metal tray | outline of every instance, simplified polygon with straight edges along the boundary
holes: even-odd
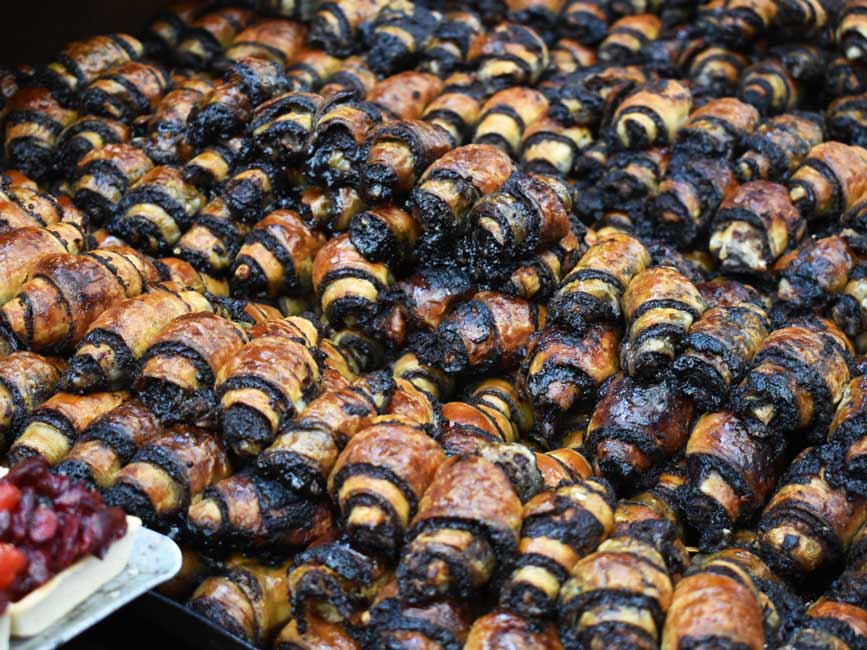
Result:
[[[60,620],[40,634],[32,638],[11,639],[10,650],[51,650],[57,648],[132,600],[173,576],[181,569],[181,552],[175,543],[167,537],[143,527],[137,531],[129,561],[123,572],[89,597]]]
[[[132,619],[146,621],[151,626],[158,626],[164,634],[159,634],[163,639],[170,638],[197,650],[260,650],[259,648],[235,636],[196,612],[177,602],[155,591],[150,591],[130,605],[125,611]]]

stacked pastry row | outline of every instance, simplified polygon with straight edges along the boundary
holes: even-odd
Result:
[[[164,590],[247,642],[287,650],[333,648],[596,648],[609,642],[631,648],[860,648],[867,633],[867,462],[867,365],[859,355],[867,351],[867,160],[865,120],[867,7],[862,1],[738,0],[711,3],[526,0],[469,3],[349,0],[325,3],[259,2],[182,4],[157,17],[140,35],[112,34],[72,43],[49,64],[7,69],[0,80],[7,171],[0,178],[0,431],[8,465],[32,457],[101,489],[106,499],[176,538],[185,548],[185,570]]]

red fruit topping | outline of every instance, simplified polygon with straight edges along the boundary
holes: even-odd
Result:
[[[11,544],[5,543],[0,543],[0,589],[5,589],[9,587],[18,576],[27,563],[27,559],[24,553]]]

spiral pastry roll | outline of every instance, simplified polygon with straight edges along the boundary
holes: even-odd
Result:
[[[189,115],[200,100],[212,92],[213,84],[210,80],[197,77],[191,77],[177,84],[176,88],[166,93],[156,109],[143,125],[146,133],[140,140],[140,145],[150,159],[157,164],[176,164],[184,162],[192,156],[192,149],[186,138],[186,124]]]
[[[517,548],[521,525],[521,502],[505,473],[494,463],[480,456],[454,456],[442,464],[420,502],[418,512],[408,533],[405,549],[398,566],[397,575],[400,596],[403,601],[414,605],[445,597],[467,598],[476,593],[490,581],[496,571]]]
[[[131,129],[122,122],[104,117],[90,116],[85,116],[76,120],[63,131],[58,139],[56,157],[58,168],[63,171],[75,169],[83,156],[92,151],[110,144],[119,144],[129,142],[131,135]]]
[[[738,87],[738,97],[743,101],[753,106],[764,116],[772,116],[787,112],[795,108],[799,102],[802,91],[801,85],[790,74],[782,62],[776,59],[768,59],[751,65],[744,70]]]
[[[278,634],[274,642],[275,650],[360,650],[360,646],[343,625],[329,622],[313,616],[308,616],[305,625],[305,632],[300,632],[297,620],[291,620]]]
[[[75,173],[76,179],[72,187],[75,205],[100,223],[107,221],[115,214],[122,199],[128,190],[154,168],[153,163],[145,152],[130,144],[108,144],[102,148],[92,150],[80,159]],[[178,182],[183,182],[178,173]]]
[[[420,226],[406,211],[391,205],[385,205],[361,212],[353,216],[350,225],[350,239],[355,248],[364,258],[373,262],[381,262],[394,269],[405,269],[413,258],[413,250],[420,237]]]
[[[266,158],[276,162],[289,163],[297,161],[304,152],[307,140],[313,128],[315,116],[324,101],[320,95],[313,93],[294,91],[273,98],[259,105],[253,113],[250,125],[253,144],[257,152]]]
[[[76,208],[67,196],[55,197],[51,194],[23,185],[10,185],[5,188],[0,188],[0,234],[10,234],[20,229],[38,226],[49,226],[64,222],[84,233],[88,225],[86,216]]]
[[[250,57],[245,57],[232,64],[227,73],[225,80],[217,84],[209,94],[201,99],[191,111],[187,121],[187,136],[191,143],[198,147],[224,140],[242,133],[250,119],[254,108],[267,100],[282,94],[288,89],[288,81],[283,72],[283,66],[273,61]]]
[[[484,28],[478,14],[467,8],[446,12],[442,17],[420,55],[420,60],[419,68],[442,77],[450,75],[465,64],[473,41],[483,33]]]
[[[356,190],[350,187],[328,188],[317,186],[310,186],[303,191],[299,200],[299,212],[305,220],[313,226],[331,235],[347,231],[354,216],[366,209],[366,204]]]
[[[169,423],[198,422],[213,416],[217,405],[214,389],[215,376],[221,367],[237,354],[248,338],[239,325],[222,316],[208,312],[197,312],[178,317],[166,326],[141,356],[136,381],[136,387],[141,400],[161,421]]]
[[[255,23],[237,35],[233,40],[231,46],[226,49],[223,56],[228,62],[238,62],[246,58],[254,58],[272,61],[284,69],[290,62],[295,63],[295,54],[301,51],[304,45],[306,29],[301,23],[283,19],[262,20]]]
[[[631,376],[646,380],[656,376],[670,366],[683,348],[684,339],[690,327],[701,315],[705,308],[704,301],[694,284],[672,267],[660,266],[641,272],[632,279],[623,295],[622,304],[628,327],[622,350],[623,366]]]
[[[728,44],[740,48],[744,47],[769,30],[777,14],[779,3],[773,0],[727,0],[723,5],[722,11],[719,17],[717,26],[721,39]]]
[[[738,187],[723,200],[711,224],[710,231],[709,250],[724,270],[742,273],[764,273],[788,249],[794,246],[803,236],[806,224],[800,213],[792,203],[784,186],[766,181],[751,181]]]
[[[293,56],[290,64],[286,66],[285,72],[289,83],[290,92],[313,92],[320,88],[331,76],[340,71],[343,63],[340,59],[336,58],[321,50],[315,49],[307,49],[299,52]]]
[[[243,471],[207,487],[196,501],[190,505],[186,514],[186,527],[191,537],[207,548],[219,548],[227,545],[245,550],[304,546],[332,529],[332,518],[328,504],[307,498],[284,487],[281,483],[267,479],[249,471]]]
[[[370,605],[376,595],[390,580],[393,573],[378,556],[365,554],[353,548],[345,538],[334,539],[334,535],[326,535],[322,539],[315,541],[304,551],[295,557],[288,571],[289,593],[292,612],[300,631],[306,632],[308,621],[322,620],[332,623],[356,624],[363,609]]]
[[[202,4],[196,0],[174,3],[152,20],[146,27],[144,40],[147,47],[160,54],[166,54],[172,52],[178,45],[181,39],[190,26],[202,11]]]
[[[122,468],[113,485],[105,494],[106,503],[120,506],[146,521],[149,525],[164,529],[178,521],[185,513],[191,502],[197,498],[206,487],[228,477],[231,473],[229,462],[220,442],[214,434],[205,430],[192,427],[178,427],[166,430],[136,451],[130,462]]]
[[[793,632],[786,645],[782,646],[786,650],[802,650],[819,647],[857,647],[867,630],[867,612],[864,607],[864,588],[863,583],[864,569],[863,561],[851,564],[843,574],[817,599],[806,609],[804,618]]]
[[[799,168],[812,148],[820,144],[824,138],[821,117],[814,114],[796,114],[790,113],[766,120],[759,125],[753,134],[745,138],[744,143],[746,150],[736,161],[735,170],[741,182],[759,179],[784,180]]]
[[[401,602],[398,596],[397,584],[395,580],[390,580],[377,594],[372,607],[361,616],[373,634],[372,642],[377,642],[397,650],[408,650],[412,648],[454,650],[462,648],[472,621],[470,608],[464,603],[455,599],[447,599],[423,605],[408,605]]]
[[[658,633],[671,602],[673,587],[663,557],[650,543],[624,536],[618,536],[602,542],[594,553],[580,560],[573,566],[571,576],[565,583],[560,593],[558,612],[560,636],[566,650],[576,650],[606,641],[622,643],[630,647],[651,650],[657,647]]]
[[[175,51],[174,56],[183,66],[196,69],[202,69],[207,67],[224,52],[234,39],[256,20],[256,13],[240,8],[221,8],[204,14],[193,21]]]
[[[219,191],[219,196],[224,202],[226,207],[234,218],[249,224],[255,223],[264,215],[265,211],[282,192],[286,183],[285,169],[264,161],[250,163],[246,168],[236,173],[226,181]]]
[[[348,234],[343,234],[328,241],[319,251],[314,260],[312,272],[312,279],[320,307],[330,323],[335,326],[351,325],[365,320],[373,314],[382,292],[389,288],[394,282],[391,272],[384,264],[365,260],[354,246]]]
[[[758,542],[772,567],[780,574],[800,583],[834,567],[843,560],[856,532],[867,519],[867,499],[849,494],[844,488],[831,486],[828,481],[827,455],[830,450],[826,446],[805,449],[793,462],[762,514],[758,524]]]
[[[220,575],[206,578],[195,591],[187,604],[191,609],[249,644],[262,645],[269,641],[273,634],[288,622],[291,617],[286,574],[287,563],[268,565],[239,555],[231,557]]]
[[[40,457],[52,468],[66,457],[73,445],[85,429],[95,420],[121,404],[129,395],[124,392],[95,393],[81,396],[58,392],[43,403],[29,416],[20,433],[8,452],[8,461],[11,467],[28,458]]]
[[[377,126],[367,137],[368,154],[366,164],[361,176],[361,193],[370,204],[391,201],[405,196],[414,186],[424,171],[453,147],[454,142],[449,131],[429,119],[426,114],[426,121],[418,120],[393,121]]]
[[[854,340],[867,328],[867,266],[860,262],[851,272],[844,288],[835,298],[831,310],[831,315],[835,323],[845,334]]]
[[[508,11],[507,18],[513,22],[528,25],[541,32],[548,31],[556,26],[556,21],[565,4],[565,0],[507,0],[507,7]]]
[[[60,222],[43,227],[24,227],[0,236],[0,306],[12,300],[17,294],[41,258],[54,253],[67,253],[76,254],[84,251],[88,245],[81,229],[74,224]]]
[[[819,144],[812,148],[800,166],[792,175],[788,182],[792,202],[806,219],[832,217],[848,210],[864,193],[867,188],[867,150],[857,147],[832,141]]]
[[[0,308],[0,350],[25,347],[34,350],[68,350],[79,342],[92,322],[104,311],[124,298],[131,298],[143,292],[149,281],[157,280],[157,271],[149,261],[137,252],[125,247],[102,249],[79,255],[56,253],[41,257],[31,271],[29,278],[22,286],[16,297]]]
[[[207,147],[201,151],[184,164],[182,173],[185,180],[203,191],[209,191],[228,179],[242,161],[246,159],[250,151],[250,140],[245,137],[236,137],[228,139],[224,142]]]
[[[699,543],[702,548],[714,547],[725,540],[738,525],[748,522],[767,500],[783,468],[782,458],[776,454],[773,442],[761,435],[755,436],[746,423],[728,410],[703,415],[696,423],[690,435],[685,451],[689,472],[684,491],[684,506],[688,519],[699,533]]]
[[[532,88],[518,86],[502,90],[491,96],[483,106],[473,139],[474,143],[491,145],[503,150],[513,158],[517,158],[525,128],[543,117],[548,109],[549,104],[544,94]]]
[[[730,159],[738,143],[754,131],[759,121],[759,114],[755,107],[732,97],[724,97],[710,102],[692,112],[689,119],[679,131],[672,150],[676,154],[682,153],[692,157],[697,156],[717,157]]]
[[[196,216],[193,223],[177,242],[173,252],[197,268],[212,274],[219,274],[229,268],[249,231],[248,225],[235,219],[223,199],[216,197],[207,203]]]
[[[411,194],[408,203],[411,213],[424,226],[423,241],[427,247],[434,249],[444,245],[452,235],[462,233],[468,224],[467,215],[476,200],[493,192],[504,183],[515,169],[515,165],[506,153],[492,146],[475,144],[459,147],[448,152],[427,168]]]
[[[545,324],[545,308],[501,293],[489,291],[478,292],[471,300],[458,304],[442,321],[434,334],[419,341],[420,357],[450,374],[464,371],[479,372],[495,368],[506,370],[516,367],[523,357],[531,336]]]
[[[259,471],[282,482],[292,489],[318,495],[325,491],[327,480],[341,451],[352,437],[371,423],[374,417],[384,411],[394,390],[394,383],[381,371],[356,378],[345,387],[321,393],[287,426],[280,431],[271,445],[258,456],[257,465]]]
[[[520,158],[523,168],[527,171],[556,176],[565,177],[572,169],[582,149],[591,144],[593,139],[592,132],[586,127],[579,125],[568,127],[550,117],[542,117],[527,127],[524,131],[520,149]]]
[[[556,424],[559,416],[571,411],[575,406],[591,402],[601,384],[618,371],[620,364],[618,351],[620,340],[615,329],[607,327],[590,327],[580,336],[556,327],[547,327],[532,340],[521,368],[520,378],[523,389],[544,421]]]
[[[732,403],[735,411],[757,426],[760,432],[764,426],[767,433],[785,434],[791,439],[802,438],[812,431],[821,436],[832,419],[834,406],[838,403],[849,380],[852,348],[846,336],[832,322],[822,319],[813,319],[794,322],[770,333],[753,358],[752,367],[742,382],[732,393]]]
[[[161,283],[148,293],[128,299],[108,308],[91,324],[70,360],[69,365],[60,383],[61,388],[70,392],[83,393],[99,390],[127,388],[132,381],[134,368],[142,354],[170,322],[183,314],[202,311],[211,311],[212,307],[208,300],[197,291],[189,291],[173,283]]]
[[[538,175],[525,175],[517,171],[497,191],[482,198],[473,206],[468,217],[470,224],[468,243],[470,258],[477,272],[487,278],[493,278],[507,274],[514,262],[550,248],[568,234],[570,230],[568,210],[572,207],[569,188],[557,178]]]
[[[666,379],[655,384],[641,385],[630,377],[620,374],[607,384],[603,396],[597,404],[587,429],[587,448],[593,453],[599,472],[617,486],[645,483],[652,470],[679,451],[689,437],[689,426],[693,413],[693,403]]]
[[[552,76],[569,75],[579,70],[593,66],[597,61],[596,53],[594,49],[582,44],[576,40],[564,37],[557,40],[550,49]]]
[[[650,264],[650,254],[638,240],[624,233],[610,229],[598,232],[598,241],[590,247],[563,281],[549,302],[550,317],[552,324],[563,326],[577,333],[583,332],[591,323],[617,324],[621,316],[620,300],[630,281]]]
[[[353,56],[340,62],[339,69],[328,77],[327,81],[318,91],[320,95],[327,99],[331,98],[340,93],[347,93],[348,99],[355,101],[362,101],[378,82],[379,78],[367,65],[361,57]]]
[[[496,447],[498,443],[513,443],[533,427],[533,415],[531,405],[523,399],[513,384],[503,379],[488,379],[475,386],[463,402],[449,402],[442,405],[441,414],[443,422],[438,439],[448,455],[480,452],[483,448]]]
[[[321,5],[310,23],[309,42],[334,56],[345,57],[354,53],[360,44],[362,30],[373,24],[378,14],[389,5],[389,0],[337,0]]]
[[[315,256],[326,240],[320,234],[312,231],[306,226],[297,212],[290,210],[275,210],[259,221],[247,237],[233,262],[231,284],[234,292],[238,295],[276,297],[280,295],[299,295],[309,291],[312,285],[312,269]]]
[[[510,275],[504,288],[505,293],[526,299],[536,299],[545,303],[553,292],[560,284],[565,276],[575,265],[582,252],[586,252],[586,247],[572,232],[555,245],[531,258],[520,263]]]
[[[28,416],[55,393],[58,381],[66,365],[63,360],[22,351],[0,357],[0,446],[5,450]]]
[[[558,593],[579,560],[594,550],[613,531],[615,499],[612,489],[603,479],[589,479],[542,492],[524,505],[522,534],[514,569],[500,590],[500,605],[527,618],[546,617],[556,614]]]
[[[783,0],[778,3],[776,22],[792,34],[803,35],[811,38],[822,37],[830,27],[835,17],[835,3],[824,0]]]
[[[668,79],[650,82],[640,87],[621,102],[613,115],[611,127],[611,139],[626,149],[645,149],[655,146],[663,146],[673,142],[680,128],[687,122],[692,104],[692,99],[689,89],[678,81]]]
[[[215,389],[220,401],[223,438],[229,448],[241,458],[251,459],[272,442],[281,425],[290,422],[316,395],[321,377],[321,372],[314,356],[313,349],[319,338],[314,324],[301,317],[290,317],[283,320],[262,322],[250,331],[251,340],[219,369]]]
[[[673,369],[676,380],[682,391],[692,399],[697,408],[703,411],[713,411],[720,408],[727,400],[732,387],[738,385],[746,372],[753,357],[767,336],[770,328],[768,317],[763,308],[751,302],[739,302],[731,305],[720,305],[709,308],[690,327],[684,342],[684,350],[674,363]]]
[[[84,113],[118,120],[128,123],[138,116],[152,112],[161,99],[169,83],[166,73],[157,66],[135,61],[130,61],[110,69],[104,74],[98,77],[82,90],[78,100]]]
[[[490,94],[510,87],[535,84],[548,66],[549,62],[548,48],[541,36],[532,27],[511,23],[502,23],[474,40],[471,44],[468,56],[469,65],[476,69],[479,80]]]
[[[38,81],[45,85],[58,100],[65,105],[70,105],[78,93],[101,74],[118,65],[141,58],[144,53],[144,45],[135,37],[122,33],[115,33],[106,35],[94,36],[83,40],[70,42],[55,60],[48,64],[38,75]]]
[[[85,481],[101,489],[107,489],[114,484],[120,471],[132,458],[138,449],[145,445],[162,433],[162,427],[152,412],[136,399],[127,399],[91,423],[80,435],[64,460],[57,465],[55,472]]]
[[[688,246],[706,233],[712,217],[724,199],[737,190],[737,181],[727,161],[717,158],[676,157],[669,165],[665,176],[660,183],[651,207],[651,213],[658,231],[665,239],[683,247]]]
[[[661,649],[676,650],[710,643],[755,650],[765,647],[765,643],[776,645],[780,640],[780,627],[788,623],[792,606],[787,602],[795,600],[766,564],[747,548],[734,546],[700,559],[677,585],[668,612],[662,634]]]
[[[348,537],[357,546],[392,555],[399,549],[405,531],[417,511],[419,501],[445,457],[438,444],[410,420],[393,416],[383,416],[351,438],[335,463],[328,484],[329,492],[340,511]]]
[[[178,168],[167,166],[158,166],[149,170],[136,181],[117,204],[115,218],[109,225],[109,231],[128,242],[150,253],[166,253],[170,251],[205,203],[205,198],[192,183],[186,181],[182,172]]]
[[[666,148],[654,148],[641,151],[621,151],[609,157],[607,167],[598,185],[601,192],[603,205],[610,210],[618,210],[635,202],[646,198],[651,199],[658,194],[660,182],[666,173],[670,159]]]
[[[844,3],[839,9],[836,37],[837,42],[848,59],[854,61],[863,61],[867,56],[867,20],[865,20],[865,3],[861,0],[851,0]]]
[[[612,19],[607,0],[567,0],[560,16],[561,24],[560,29],[561,33],[577,40],[584,45],[593,45],[603,40],[608,32],[609,24]]]
[[[78,116],[78,112],[63,107],[52,95],[48,88],[22,88],[10,100],[6,108],[4,143],[6,158],[11,166],[29,176],[39,179],[43,179],[51,175],[54,170],[55,149],[62,131],[73,124]]]
[[[393,74],[412,65],[431,40],[442,19],[440,14],[410,0],[392,0],[383,7],[366,29],[365,40],[367,48],[366,59],[371,68],[376,72],[385,75]]]
[[[779,273],[780,279],[777,294],[778,299],[788,304],[801,308],[811,307],[818,309],[830,302],[844,290],[855,263],[852,250],[844,239],[837,234],[817,240],[809,240],[797,250],[790,253],[777,262],[775,266]]]
[[[689,60],[687,71],[687,77],[690,81],[695,96],[718,97],[732,96],[736,93],[742,72],[747,64],[747,58],[738,52],[721,47],[711,45],[700,50]]]
[[[480,116],[484,95],[484,90],[473,74],[457,72],[446,78],[441,93],[428,104],[423,115],[423,119],[441,127],[447,132],[454,146],[462,146],[474,130]]]
[[[648,46],[660,36],[661,22],[658,16],[650,13],[640,13],[622,17],[610,25],[607,34],[598,47],[597,55],[600,63],[611,65],[639,64],[644,61]]]
[[[372,326],[380,336],[397,348],[401,348],[414,330],[432,330],[438,327],[442,320],[455,304],[470,299],[476,290],[465,272],[457,269],[445,268],[434,268],[411,275],[400,281],[381,299],[380,310],[373,319]]]
[[[829,135],[833,139],[844,143],[863,147],[867,142],[864,132],[865,126],[865,114],[867,114],[867,94],[856,94],[838,98],[831,102],[827,107],[825,116]]]

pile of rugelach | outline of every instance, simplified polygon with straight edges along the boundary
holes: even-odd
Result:
[[[115,33],[71,43],[48,64],[2,69],[0,80],[5,170],[0,179],[0,436],[8,465],[39,455],[58,473],[80,479],[184,546],[184,570],[162,590],[252,644],[284,650],[863,650],[867,647],[867,358],[867,237],[867,4],[867,0],[417,0],[251,0],[176,5],[136,36]]]

